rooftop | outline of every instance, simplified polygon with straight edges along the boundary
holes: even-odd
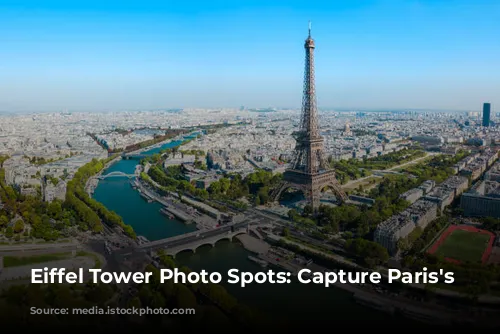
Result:
[[[437,186],[439,187],[435,187],[428,195],[430,197],[434,197],[440,199],[444,199],[451,195],[453,195],[453,189],[450,188],[445,186]]]
[[[465,184],[463,183],[468,183],[468,179],[466,177],[460,176],[451,176],[440,185],[442,187],[446,187],[455,188],[459,186]]]

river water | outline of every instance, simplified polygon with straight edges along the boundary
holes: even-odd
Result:
[[[227,290],[241,302],[249,306],[257,308],[266,313],[290,319],[299,319],[311,316],[332,319],[332,326],[338,320],[344,323],[347,319],[358,325],[360,320],[367,325],[386,325],[389,320],[394,326],[403,321],[390,316],[384,313],[361,306],[354,301],[349,293],[336,288],[325,288],[319,285],[293,283],[280,285],[272,284],[255,284],[242,288],[238,285],[225,283],[225,278],[221,283]],[[124,222],[131,225],[138,235],[142,235],[150,240],[154,240],[186,233],[195,230],[195,225],[187,225],[179,221],[170,219],[159,212],[161,206],[158,202],[148,203],[131,187],[130,182],[127,178],[109,178],[100,181],[94,193],[94,198],[123,217]],[[179,264],[184,265],[195,271],[205,270],[209,272],[217,271],[225,276],[228,270],[235,268],[241,271],[255,272],[264,271],[260,266],[248,260],[250,253],[237,242],[222,241],[217,243],[215,247],[205,246],[197,249],[196,253],[184,252],[177,255],[176,259]],[[106,172],[119,171],[126,173],[133,173],[139,160],[121,160],[110,166]],[[182,141],[173,141],[160,147],[143,152],[142,154],[154,154],[165,148],[169,148],[180,145]],[[404,320],[404,326],[408,326],[408,321]]]

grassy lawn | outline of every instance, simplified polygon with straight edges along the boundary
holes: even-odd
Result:
[[[361,185],[364,189],[365,190],[369,190],[373,188],[379,184],[383,179],[382,177],[372,176],[368,177],[368,178],[361,181],[356,182],[356,181],[348,185],[345,185],[342,187],[346,190],[353,190],[357,188]]]
[[[447,258],[451,258],[459,261],[480,262],[483,254],[486,249],[490,236],[486,234],[472,232],[461,230],[455,230],[446,238],[441,246],[437,250],[435,254],[438,256],[442,256]]]
[[[49,262],[53,261],[62,260],[71,256],[71,253],[57,253],[53,254],[49,254],[33,256],[23,257],[5,256],[3,261],[4,261],[4,268],[10,267],[14,267],[32,264],[36,264],[45,262]]]

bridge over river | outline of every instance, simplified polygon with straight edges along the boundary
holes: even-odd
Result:
[[[101,180],[108,178],[119,177],[126,177],[130,179],[135,177],[138,175],[134,174],[127,174],[123,172],[119,171],[115,171],[104,175],[99,175],[93,178]]]
[[[225,240],[231,241],[235,236],[248,233],[250,229],[249,222],[236,223],[238,224],[226,225],[212,230],[196,231],[177,236],[149,242],[138,245],[137,249],[148,251],[163,248],[167,254],[175,257],[175,255],[183,251],[189,250],[195,252],[197,248],[206,245],[214,246],[218,241]],[[252,229],[256,228],[256,224],[252,224]]]
[[[136,154],[130,153],[132,154],[123,154],[122,157],[124,159],[129,159],[140,160],[148,157],[151,155],[146,154],[142,154],[138,153]]]

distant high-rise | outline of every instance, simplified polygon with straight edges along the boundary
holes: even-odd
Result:
[[[484,103],[483,106],[483,115],[482,124],[484,127],[488,127],[490,124],[490,117],[491,107],[490,103]]]

